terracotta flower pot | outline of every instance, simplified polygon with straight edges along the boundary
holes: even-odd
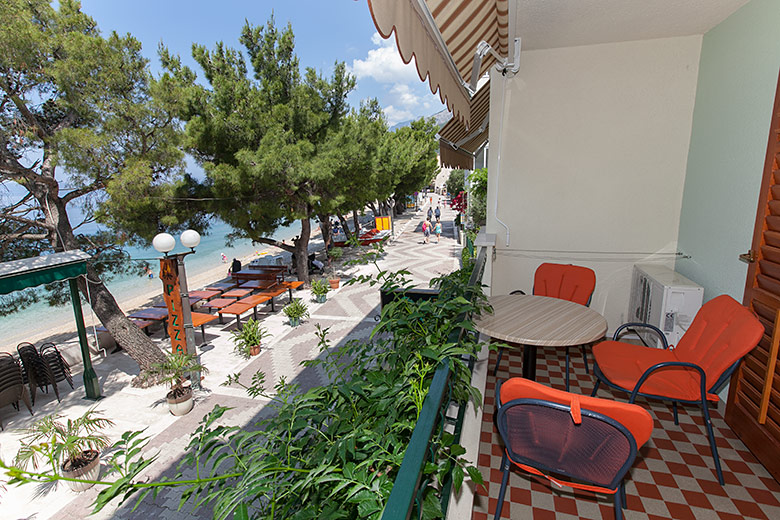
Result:
[[[95,450],[82,451],[82,456],[76,464],[74,465],[70,459],[65,462],[61,468],[63,476],[67,478],[90,480],[97,480],[100,472],[100,453]],[[95,484],[91,483],[74,482],[66,481],[69,488],[74,491],[81,492],[90,488]]]
[[[166,396],[170,411],[174,415],[179,416],[187,414],[192,409],[194,404],[193,399],[193,395],[191,387],[183,387],[183,393],[176,395],[171,392]]]
[[[340,279],[338,278],[332,278],[334,279],[329,279],[328,281],[331,289],[336,289],[339,287]]]
[[[250,349],[250,355],[253,356],[259,355],[260,351],[260,344],[249,347],[251,348]]]

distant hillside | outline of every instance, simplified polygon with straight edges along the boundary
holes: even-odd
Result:
[[[446,108],[428,117],[433,117],[435,120],[440,129],[444,124],[450,120],[451,116],[450,112]],[[407,120],[396,124],[389,128],[390,131],[393,131],[399,128],[405,127],[410,125],[413,120]]]

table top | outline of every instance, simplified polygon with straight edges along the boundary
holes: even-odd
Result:
[[[205,313],[201,313],[193,312],[191,315],[192,319],[192,323],[194,327],[198,327],[203,325],[216,319],[218,319],[216,315]]]
[[[192,294],[194,293],[189,293],[189,300],[190,306],[195,305],[193,304],[197,303],[203,299],[202,297],[195,295]],[[153,307],[158,308],[167,308],[167,302],[163,301],[153,305]]]
[[[224,298],[242,298],[253,291],[250,289],[232,289],[223,293],[222,296]]]
[[[484,314],[475,321],[474,325],[478,331],[496,339],[519,344],[542,346],[569,346],[585,344],[603,338],[607,328],[607,322],[599,313],[585,306],[562,299],[531,295],[503,295],[490,297],[488,301],[493,308],[493,314]]]
[[[189,291],[189,296],[192,302],[193,296],[198,298],[207,300],[213,297],[215,297],[222,293],[222,290],[213,289],[215,290],[201,290]]]
[[[208,285],[205,290],[222,290],[222,291],[231,289],[237,286],[235,282],[218,282]]]
[[[256,269],[247,269],[232,273],[232,278],[239,280],[275,280],[280,277],[283,277],[283,273],[278,270]]]
[[[242,303],[250,305],[255,306],[259,305],[268,301],[272,298],[270,295],[257,294],[255,295],[251,295],[244,298],[238,301],[238,303]]]
[[[147,320],[162,321],[168,319],[168,312],[167,308],[159,308],[154,307],[150,308],[139,309],[128,315],[128,318],[133,318]]]
[[[275,280],[250,280],[241,284],[238,288],[245,289],[265,289],[276,285],[277,281]]]
[[[216,298],[202,304],[203,307],[215,308],[219,309],[227,306],[232,304],[236,302],[236,300],[232,298]]]
[[[253,305],[245,303],[239,301],[220,309],[217,312],[220,314],[229,314],[240,315],[254,307]]]

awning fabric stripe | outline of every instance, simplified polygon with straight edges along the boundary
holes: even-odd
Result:
[[[467,128],[472,126],[469,108],[469,91],[465,88],[463,78],[470,78],[474,55],[479,42],[486,41],[502,56],[507,56],[508,14],[507,0],[474,0],[467,2],[455,0],[367,0],[377,30],[382,37],[387,38],[395,31],[397,47],[402,58],[408,64],[414,56],[418,74],[424,82],[427,77],[432,92],[437,92],[456,120],[460,120]],[[485,72],[496,60],[489,54],[482,60],[481,73]],[[431,27],[426,21],[428,15],[432,17],[435,27]]]
[[[460,122],[454,118],[447,122],[439,131],[440,145],[440,155],[442,166],[472,170],[474,166],[474,154],[487,141],[489,124],[486,120],[489,114],[490,88],[490,83],[486,82],[470,101],[471,128],[467,128]]]
[[[0,294],[7,294],[14,291],[55,281],[73,278],[86,273],[86,261],[91,257],[82,251],[78,250],[64,252],[0,263]]]

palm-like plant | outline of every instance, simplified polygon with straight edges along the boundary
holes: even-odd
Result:
[[[170,398],[179,397],[188,393],[183,387],[185,380],[187,374],[193,372],[208,373],[208,369],[200,363],[193,354],[185,354],[173,353],[168,354],[164,362],[153,364],[150,370],[145,373],[145,379],[154,379],[161,384],[170,384],[171,389],[167,396]]]
[[[49,415],[37,421],[25,431],[21,446],[15,458],[15,464],[24,469],[30,463],[35,470],[42,459],[50,462],[55,473],[59,472],[67,462],[71,468],[81,466],[92,459],[86,455],[92,451],[100,451],[109,444],[109,438],[100,431],[114,424],[111,420],[100,416],[96,410],[90,409],[80,417],[62,422],[63,415]]]

